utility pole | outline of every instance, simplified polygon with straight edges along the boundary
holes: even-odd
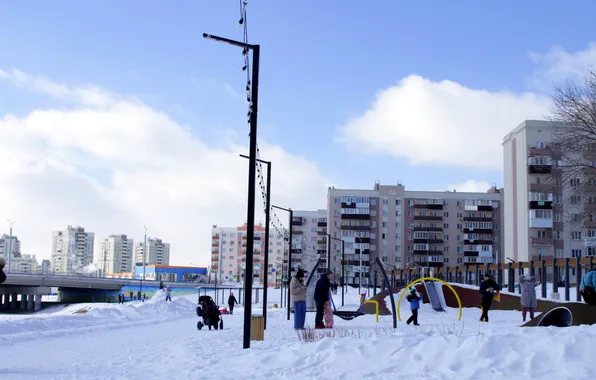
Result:
[[[140,297],[142,296],[143,282],[145,279],[145,265],[146,261],[147,245],[147,225],[144,225],[144,234],[143,255],[143,264],[142,262],[143,267],[143,271],[142,278],[141,278],[139,291]]]
[[[268,287],[269,263],[269,249],[270,227],[270,212],[271,206],[270,202],[271,188],[271,162],[259,159],[256,161],[266,164],[267,168],[266,193],[265,218],[265,238],[264,245],[265,243],[264,256],[264,279],[263,308],[264,328],[266,331],[267,313],[267,291]],[[249,159],[249,157],[241,154],[240,157]]]
[[[243,349],[250,348],[251,321],[252,305],[253,264],[254,246],[254,228],[256,173],[257,136],[258,94],[259,74],[260,46],[246,43],[203,33],[203,37],[209,39],[219,42],[223,42],[241,48],[246,52],[252,49],[253,56],[251,94],[250,100],[252,103],[250,109],[249,169],[248,178],[247,215],[247,241],[245,281],[245,305],[244,316]]]
[[[7,220],[10,226],[9,233],[9,241],[7,257],[8,256],[7,262],[8,266],[6,272],[7,273],[11,272],[11,267],[12,247],[12,233],[13,229],[12,227],[16,222],[17,221],[12,221],[8,219]]]

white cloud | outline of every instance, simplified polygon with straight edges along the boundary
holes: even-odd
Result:
[[[503,136],[525,119],[545,117],[548,110],[548,98],[530,93],[516,94],[507,91],[493,92],[468,88],[451,81],[434,82],[416,75],[411,75],[399,81],[397,85],[379,92],[372,106],[362,115],[350,121],[341,128],[339,140],[354,150],[364,153],[380,153],[408,159],[414,164],[451,165],[482,168],[502,169],[502,149],[501,144]]]
[[[447,186],[447,190],[451,191],[455,190],[458,192],[480,192],[484,193],[488,191],[492,187],[491,183],[484,181],[468,180],[463,183]]]
[[[596,43],[590,43],[586,49],[575,52],[569,52],[560,46],[553,47],[545,53],[530,52],[529,56],[531,60],[539,66],[533,77],[534,83],[542,88],[551,87],[553,82],[559,82],[566,79],[576,80],[581,79],[584,71],[588,68],[594,69],[596,65]]]
[[[228,140],[226,149],[212,148],[190,133],[188,127],[179,125],[167,115],[133,99],[126,99],[93,86],[73,88],[17,71],[0,71],[0,80],[8,81],[23,88],[74,102],[72,108],[56,109],[38,109],[21,118],[6,114],[0,121],[0,160],[3,164],[0,173],[0,201],[3,216],[17,220],[13,231],[22,241],[23,252],[49,257],[52,230],[63,228],[68,224],[80,225],[96,233],[96,240],[113,233],[126,233],[137,240],[142,238],[144,224],[149,224],[149,236],[157,236],[171,243],[173,263],[209,263],[211,224],[240,225],[246,218],[247,161],[237,155],[247,152],[247,147]],[[279,147],[260,142],[262,158],[273,161],[272,201],[295,209],[324,207],[329,182],[318,170],[316,164],[303,157],[290,154]],[[257,211],[263,210],[258,190]]]

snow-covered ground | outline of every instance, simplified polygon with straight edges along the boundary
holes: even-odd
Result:
[[[392,316],[381,316],[378,325],[373,314],[347,321],[336,318],[336,337],[322,339],[314,343],[300,342],[291,321],[286,321],[286,309],[269,309],[265,342],[252,342],[250,350],[242,350],[243,310],[239,307],[232,316],[224,316],[224,331],[196,330],[196,295],[174,297],[173,302],[164,302],[164,293],[158,293],[146,303],[132,302],[125,304],[82,304],[48,309],[33,315],[0,315],[0,378],[13,380],[32,379],[54,380],[59,379],[203,379],[438,379],[581,379],[596,376],[596,369],[591,365],[592,343],[596,337],[596,327],[586,326],[563,328],[520,328],[521,318],[519,311],[490,311],[490,323],[478,323],[480,309],[464,309],[462,322],[457,321],[457,309],[451,309],[446,313],[435,313],[429,305],[423,305],[420,314],[421,327],[407,326],[403,321],[394,332],[391,328]],[[346,299],[346,309],[357,309],[358,291],[351,290]],[[279,304],[279,290],[270,290],[269,302]],[[402,302],[401,316],[405,319],[410,315],[408,302]],[[313,325],[315,313],[307,313],[307,324]],[[253,314],[262,310],[254,305]],[[337,305],[341,299],[339,295],[334,297]]]

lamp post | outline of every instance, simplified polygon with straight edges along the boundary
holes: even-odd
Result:
[[[289,233],[288,256],[288,264],[287,279],[288,283],[287,292],[287,320],[290,320],[290,291],[289,282],[291,279],[291,271],[292,267],[291,263],[292,255],[292,234],[293,230],[292,228],[293,214],[293,210],[284,208],[278,206],[272,205],[272,207],[285,211],[289,212]]]
[[[252,305],[253,261],[254,224],[255,204],[257,136],[258,93],[260,50],[260,46],[245,43],[204,33],[202,37],[219,42],[223,42],[233,46],[240,47],[245,51],[252,50],[253,56],[252,75],[251,98],[252,104],[250,108],[249,165],[248,179],[247,212],[247,242],[248,240],[246,255],[245,294],[244,326],[243,337],[243,349],[250,348],[251,321]]]
[[[147,225],[144,225],[144,233],[143,254],[143,264],[142,262],[143,268],[143,272],[142,277],[140,283],[139,294],[139,298],[142,296],[143,282],[145,278],[145,265],[146,261],[147,243]]]
[[[6,273],[9,273],[11,269],[12,246],[12,232],[13,228],[12,227],[16,222],[17,221],[12,221],[8,219],[7,220],[10,226],[9,232],[9,236],[8,255],[7,253],[8,258],[7,262],[8,266]]]
[[[271,162],[259,159],[256,161],[266,164],[267,168],[266,193],[265,220],[265,233],[264,266],[265,267],[264,274],[264,282],[263,305],[263,320],[264,328],[266,331],[267,313],[267,298],[268,280],[269,270],[268,266],[269,254],[269,246],[270,224],[270,210],[271,206],[270,204],[271,182]],[[240,157],[249,159],[249,157],[241,154]]]
[[[341,243],[342,254],[341,273],[342,296],[342,306],[344,306],[345,290],[344,291],[345,271],[345,243],[343,239],[336,238],[327,233],[324,234],[329,238],[328,242],[327,263],[328,270],[330,267],[330,243],[331,239],[342,242]]]

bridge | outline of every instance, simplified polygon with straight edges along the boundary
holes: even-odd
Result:
[[[41,296],[51,294],[51,287],[58,288],[64,301],[69,299],[75,302],[90,302],[98,295],[107,298],[118,295],[124,287],[141,288],[141,279],[129,279],[80,276],[69,276],[46,274],[31,274],[9,273],[5,282],[0,285],[0,309],[4,311],[37,311],[41,309]],[[170,282],[164,281],[164,286],[179,288],[195,289],[201,284],[197,282]],[[159,285],[159,281],[149,280],[142,280],[143,288],[156,289]]]

